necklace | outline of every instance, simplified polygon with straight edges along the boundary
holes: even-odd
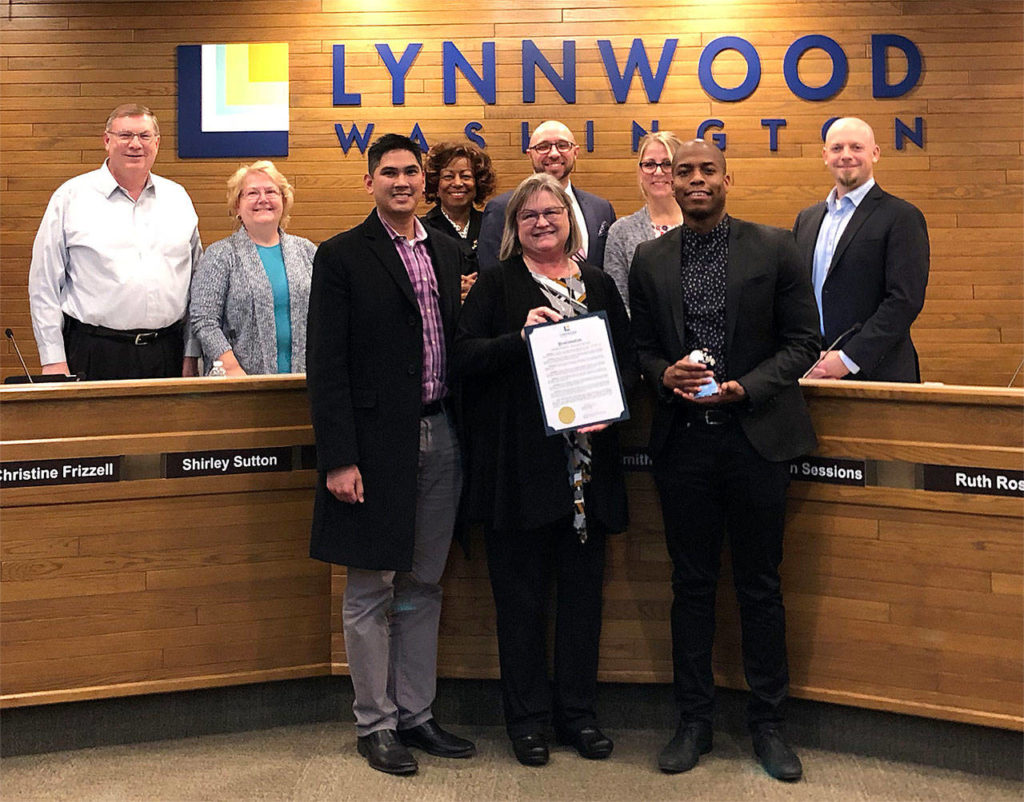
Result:
[[[466,223],[463,227],[451,217],[447,213],[443,206],[441,208],[442,213],[445,218],[455,229],[458,234],[463,240],[468,238],[469,222],[468,218]]]

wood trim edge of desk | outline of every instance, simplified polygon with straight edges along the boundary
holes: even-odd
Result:
[[[826,397],[872,401],[898,401],[908,403],[935,403],[994,406],[1010,406],[1019,408],[1024,402],[1024,391],[1020,388],[943,384],[856,381],[837,381],[800,379],[800,387],[808,397]]]
[[[893,698],[803,686],[791,686],[791,697],[902,714],[908,714],[931,719],[938,719],[1017,731],[1024,731],[1024,716],[1017,716],[950,706],[907,701]]]
[[[0,709],[69,702],[202,689],[259,683],[263,682],[324,676],[335,673],[330,663],[325,662],[306,665],[249,671],[104,685],[0,695]]]

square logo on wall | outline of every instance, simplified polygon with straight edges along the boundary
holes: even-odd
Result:
[[[289,99],[287,43],[258,43],[251,44],[181,45],[177,47],[178,68],[178,158],[242,157],[253,158],[288,155]]]

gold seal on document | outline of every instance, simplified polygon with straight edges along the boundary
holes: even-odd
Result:
[[[574,420],[576,416],[574,409],[568,406],[565,406],[559,409],[558,414],[559,421],[564,424],[571,424]]]

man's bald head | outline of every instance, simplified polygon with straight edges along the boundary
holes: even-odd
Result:
[[[568,185],[570,174],[574,168],[579,149],[573,134],[568,127],[559,121],[549,120],[538,125],[531,136],[529,152],[534,172],[550,174],[565,187]]]
[[[859,118],[847,117],[835,120],[826,133],[823,151],[823,161],[833,176],[838,197],[842,197],[848,192],[861,186],[873,177],[873,165],[879,160],[880,152],[871,126]]]
[[[559,121],[553,120],[548,120],[538,125],[534,130],[531,136],[530,144],[532,145],[549,138],[557,138],[566,140],[575,144],[575,138],[572,132],[566,125]]]
[[[875,135],[870,125],[860,118],[852,117],[843,117],[835,120],[828,128],[825,137],[826,146],[832,140],[842,136],[854,135],[870,143],[871,148],[875,146]]]
[[[726,196],[731,184],[731,177],[727,174],[725,156],[718,147],[703,140],[697,139],[680,144],[673,159],[673,190],[687,226],[701,232],[708,232],[725,217]]]
[[[724,153],[719,147],[703,139],[695,139],[684,142],[677,150],[673,162],[673,166],[679,163],[685,150],[687,154],[687,158],[692,158],[699,153],[703,153],[718,165],[723,174],[727,172],[727,165]]]

